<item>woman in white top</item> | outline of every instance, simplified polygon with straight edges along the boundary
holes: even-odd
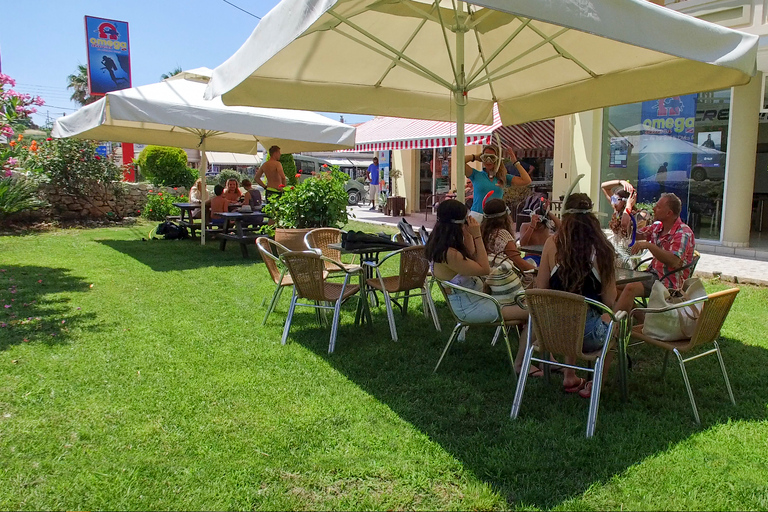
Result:
[[[198,179],[190,190],[189,199],[189,203],[202,203],[208,201],[208,195],[207,190],[204,190],[202,186],[202,180]],[[192,218],[198,218],[200,215],[200,209],[195,209],[191,211]]]
[[[514,226],[506,205],[502,199],[489,199],[483,207],[484,219],[481,226],[482,238],[486,248],[491,255],[504,254],[510,259],[517,269],[523,272],[535,268],[534,264],[522,258],[516,243]]]

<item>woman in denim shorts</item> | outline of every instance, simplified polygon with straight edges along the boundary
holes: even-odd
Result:
[[[457,200],[448,199],[440,203],[437,209],[437,222],[430,236],[425,248],[426,257],[430,262],[434,276],[441,280],[478,291],[483,291],[483,282],[480,276],[487,276],[490,272],[489,259],[482,239],[480,225],[475,219],[467,216],[468,210],[466,206]],[[464,292],[455,291],[447,296],[453,311],[462,320],[474,323],[489,323],[498,320],[497,308],[493,302]],[[501,308],[504,320],[527,320],[527,312],[516,305],[506,305]]]
[[[579,193],[570,195],[564,206],[561,225],[556,234],[545,242],[537,279],[537,288],[560,290],[581,295],[613,308],[616,298],[615,269],[615,250],[603,233],[597,218],[592,212],[593,205],[591,199],[585,194]],[[588,307],[583,342],[583,352],[587,353],[599,350],[603,347],[609,324],[602,318],[601,312],[593,307]],[[564,372],[564,387],[566,392],[577,393],[586,399],[591,393],[591,383],[577,377],[574,370],[566,368]],[[605,369],[610,365],[610,353],[606,358]],[[572,365],[574,361],[565,361]]]

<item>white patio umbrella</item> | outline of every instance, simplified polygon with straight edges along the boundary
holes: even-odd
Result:
[[[379,0],[283,0],[266,15],[243,46],[215,71],[205,95],[210,98],[222,95],[225,104],[253,105],[457,121],[457,161],[464,162],[464,123],[491,124],[493,103],[497,101],[504,126],[602,107],[747,83],[755,72],[758,37],[711,24],[641,0]],[[463,186],[457,192],[463,199]]]
[[[53,137],[119,141],[189,148],[199,148],[201,152],[200,177],[205,188],[205,172],[207,167],[206,150],[211,151],[257,154],[259,142],[266,148],[276,144],[285,153],[342,149],[353,147],[355,143],[355,129],[316,113],[296,110],[225,106],[220,99],[206,100],[202,97],[212,70],[206,68],[199,68],[179,74],[158,83],[107,93],[104,98],[82,108],[73,114],[57,119],[52,132]],[[205,230],[201,229],[201,244],[205,244]],[[201,208],[202,222],[205,225],[205,208]]]

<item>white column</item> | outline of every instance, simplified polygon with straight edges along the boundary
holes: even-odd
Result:
[[[555,118],[555,137],[553,195],[555,199],[564,194],[574,179],[580,174],[585,174],[573,191],[587,193],[595,203],[599,199],[602,144],[602,109],[598,109],[566,116]]]
[[[762,95],[762,74],[758,73],[747,85],[732,88],[729,118],[729,126],[727,144],[726,171],[721,239],[722,245],[730,247],[746,247],[749,242],[752,200],[755,175],[756,150],[759,124],[758,117]]]

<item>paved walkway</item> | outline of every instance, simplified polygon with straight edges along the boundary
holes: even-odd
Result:
[[[708,253],[702,253],[696,271],[697,276],[709,278],[718,277],[722,280],[738,283],[768,286],[768,261],[764,261],[739,257]],[[396,217],[386,216],[377,211],[371,211],[366,207],[349,207],[348,209],[351,219],[372,224],[392,226],[396,227],[402,217]],[[426,221],[424,212],[405,216],[408,222],[416,228],[423,226],[430,230],[434,227],[436,216],[429,212]]]

